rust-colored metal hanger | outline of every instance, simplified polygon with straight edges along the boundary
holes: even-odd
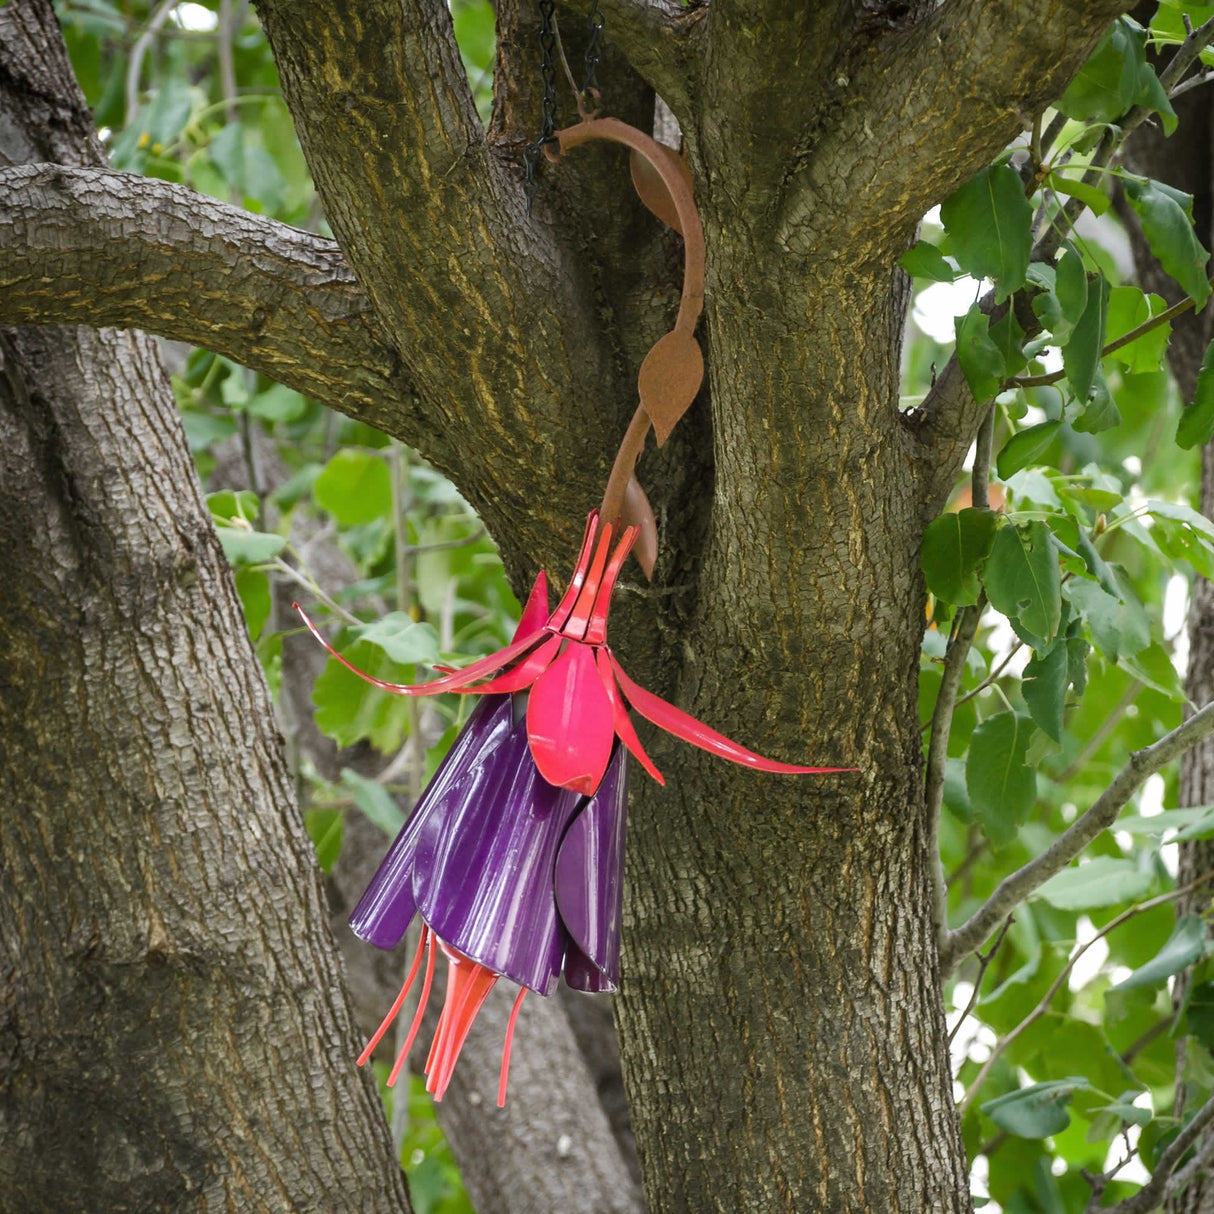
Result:
[[[702,227],[694,204],[691,175],[684,158],[638,129],[617,119],[599,117],[578,105],[583,120],[554,134],[555,147],[545,149],[550,160],[557,162],[560,156],[584,143],[601,139],[629,147],[632,179],[642,201],[657,217],[683,235],[685,246],[684,280],[676,326],[653,346],[643,360],[638,376],[639,404],[618,451],[605,490],[599,516],[601,522],[638,527],[639,533],[634,552],[647,577],[651,577],[657,551],[657,529],[651,506],[634,473],[651,424],[660,447],[696,396],[703,379],[705,361],[693,333],[703,307],[705,250]]]

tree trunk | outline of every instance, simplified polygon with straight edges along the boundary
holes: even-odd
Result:
[[[348,1066],[354,1038],[312,852],[297,811],[262,675],[247,639],[231,578],[200,493],[170,390],[150,339],[98,329],[0,330],[0,832],[0,1186],[8,1212],[409,1209],[402,1173],[394,1160],[372,1081]],[[0,11],[0,159],[99,163],[87,110],[72,80],[49,3],[23,0]]]

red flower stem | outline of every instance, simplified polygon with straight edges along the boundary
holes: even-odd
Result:
[[[387,1082],[389,1088],[394,1086],[420,1028],[432,984],[435,958],[434,935],[430,932],[427,939],[427,961],[425,977],[417,1009],[408,1036],[397,1057]]]
[[[423,924],[417,948],[408,974],[395,1001],[380,1025],[357,1060],[357,1064],[360,1068],[365,1064],[395,1018],[398,1014],[417,974],[429,929]]]
[[[505,1103],[514,1032],[517,1019],[527,988],[521,987],[514,1002],[506,1030],[499,1082],[497,1103],[499,1108],[504,1107]]]

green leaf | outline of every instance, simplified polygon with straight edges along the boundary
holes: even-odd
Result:
[[[998,531],[986,564],[983,578],[991,604],[1011,619],[1019,619],[1031,633],[1048,641],[1056,634],[1061,617],[1060,572],[1049,531],[1043,522],[1035,521],[1023,526],[1005,526]]]
[[[1041,1082],[1006,1094],[981,1105],[981,1111],[1001,1129],[1015,1136],[1026,1138],[1040,1138],[1059,1133],[1069,1125],[1070,1117],[1066,1107],[1073,1093],[1080,1090],[1091,1090],[1087,1079],[1074,1075],[1066,1079]]]
[[[341,851],[344,823],[344,813],[341,809],[313,808],[305,811],[305,826],[313,843],[317,861],[323,872],[330,872]]]
[[[1119,425],[1121,421],[1121,416],[1108,385],[1101,370],[1097,367],[1089,395],[1077,416],[1072,423],[1072,428],[1079,433],[1099,433]]]
[[[1209,252],[1199,243],[1187,210],[1191,207],[1191,197],[1180,195],[1188,200],[1187,206],[1177,199],[1177,191],[1163,189],[1157,181],[1126,178],[1124,184],[1126,197],[1140,218],[1143,230],[1152,251],[1168,274],[1194,299],[1200,311],[1211,293],[1204,268],[1209,258]]]
[[[1105,318],[1109,289],[1108,281],[1101,276],[1089,286],[1084,309],[1069,339],[1061,348],[1066,377],[1077,400],[1086,403],[1093,386],[1100,361],[1105,324]]]
[[[1153,1114],[1150,1109],[1138,1107],[1124,1097],[1133,1096],[1134,1092],[1128,1092],[1119,1101],[1097,1107],[1099,1111],[1112,1113],[1120,1122],[1124,1122],[1134,1125],[1143,1126],[1152,1120]]]
[[[1153,643],[1133,654],[1123,655],[1120,660],[1121,667],[1133,674],[1147,686],[1178,702],[1184,702],[1184,694],[1182,682],[1168,655],[1159,644]]]
[[[1136,22],[1123,15],[1109,28],[1058,103],[1061,112],[1074,119],[1106,123],[1116,122],[1137,102],[1151,95],[1146,74],[1154,75],[1145,60],[1146,31]]]
[[[352,629],[353,633],[363,641],[376,645],[394,662],[400,665],[423,663],[433,664],[439,658],[439,643],[436,631],[430,624],[416,622],[405,612],[392,612],[371,623]]]
[[[375,780],[365,777],[347,767],[342,769],[341,776],[342,784],[349,790],[361,812],[387,835],[394,838],[405,823],[405,816],[382,784]]]
[[[247,568],[241,568],[235,571],[234,579],[237,591],[241,601],[250,638],[254,641],[258,639],[269,617],[272,604],[270,586],[268,577],[263,571]]]
[[[1025,667],[1023,675],[1022,694],[1034,721],[1054,742],[1061,742],[1068,675],[1068,647],[1058,643],[1043,657],[1034,656]]]
[[[1047,184],[1058,193],[1079,199],[1097,216],[1104,214],[1112,204],[1107,194],[1096,184],[1086,182],[1078,178],[1069,178],[1056,171],[1047,175]]]
[[[984,168],[943,203],[940,217],[949,236],[951,252],[963,269],[976,278],[992,278],[996,284],[996,303],[1001,302],[1024,284],[1032,245],[1032,209],[1018,174],[1008,164]]]
[[[913,277],[938,282],[952,283],[957,278],[957,271],[945,258],[936,246],[924,240],[919,240],[900,257],[899,265]]]
[[[1000,353],[1003,364],[1002,374],[1005,378],[1016,374],[1026,366],[1027,360],[1022,348],[1025,340],[1025,333],[1017,320],[1013,310],[1009,307],[1001,318],[989,326],[989,336]]]
[[[1054,331],[1054,336],[1061,345],[1066,343],[1083,317],[1087,306],[1088,294],[1088,281],[1082,258],[1072,246],[1068,245],[1056,266],[1056,282],[1055,291],[1062,320],[1060,327]]]
[[[1205,352],[1197,380],[1194,400],[1185,406],[1178,425],[1176,436],[1176,443],[1184,449],[1205,445],[1214,435],[1214,341],[1210,342]]]
[[[1214,831],[1214,806],[1202,806],[1163,811],[1150,816],[1132,815],[1117,820],[1115,829],[1133,834],[1161,835],[1170,830],[1188,827],[1205,826]]]
[[[1096,857],[1081,864],[1061,871],[1039,888],[1033,896],[1044,900],[1061,910],[1082,911],[1136,901],[1150,891],[1154,879],[1150,872],[1141,872],[1133,860],[1108,857]]]
[[[389,514],[392,503],[391,478],[387,464],[382,458],[369,452],[350,448],[342,448],[331,458],[314,483],[313,492],[317,504],[332,515],[340,525],[349,526],[369,522]]]
[[[1105,341],[1110,344],[1166,310],[1167,305],[1159,295],[1146,295],[1136,287],[1124,286],[1111,289],[1107,313]],[[1131,372],[1140,373],[1158,370],[1162,364],[1171,332],[1170,323],[1164,322],[1108,356],[1126,366]]]
[[[1004,445],[996,458],[996,469],[1000,479],[1007,480],[1019,470],[1036,461],[1050,445],[1062,423],[1060,419],[1041,423],[1016,432]]]
[[[996,527],[996,515],[990,510],[967,508],[958,512],[945,514],[928,525],[924,534],[921,555],[921,563],[929,591],[941,601],[957,605],[977,604],[980,588],[976,571],[990,549]]]
[[[1108,661],[1116,663],[1126,655],[1136,653],[1149,645],[1149,626],[1142,607],[1128,586],[1123,586],[1121,599],[1110,595],[1100,585],[1080,579],[1071,579],[1067,586],[1067,598],[1086,624],[1098,650]]]
[[[257,519],[260,503],[256,493],[246,490],[238,491],[226,490],[208,494],[206,500],[208,509],[213,519],[226,521],[236,519],[252,522]]]
[[[287,540],[283,536],[255,531],[246,528],[216,524],[216,531],[226,556],[231,564],[261,564],[273,559],[285,547]]]
[[[1109,989],[1122,991],[1143,987],[1160,985],[1170,976],[1188,967],[1206,954],[1206,933],[1204,921],[1197,915],[1185,915],[1177,923],[1172,935],[1155,957],[1134,971],[1126,978]]]
[[[971,736],[966,768],[966,785],[970,802],[985,834],[998,847],[1010,842],[1036,800],[1036,775],[1025,762],[1025,756],[1034,727],[1028,717],[1009,712],[1002,712],[989,717],[978,725]]]
[[[956,355],[967,382],[976,401],[982,402],[990,399],[998,393],[1004,374],[1004,361],[1002,353],[989,334],[989,319],[976,304],[964,316],[955,319]]]

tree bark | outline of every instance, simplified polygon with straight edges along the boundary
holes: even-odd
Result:
[[[149,338],[100,329],[0,330],[0,907],[0,1186],[9,1212],[409,1209],[372,1083],[347,1065],[354,1037],[310,845],[297,812],[263,678],[246,636],[236,595],[197,484],[171,392]],[[19,0],[0,11],[0,160],[26,156],[87,166],[101,159],[48,2]]]

